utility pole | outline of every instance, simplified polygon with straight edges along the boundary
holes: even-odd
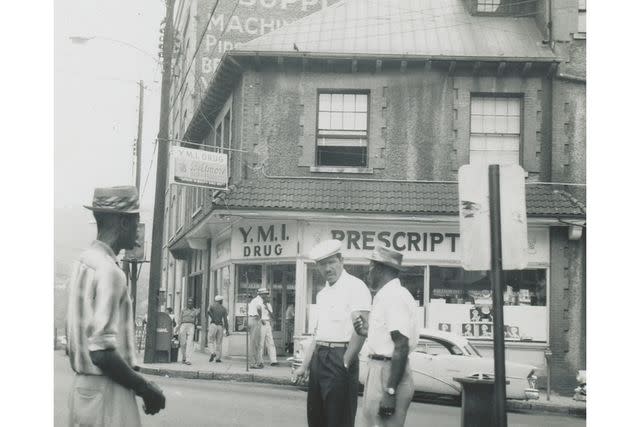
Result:
[[[156,336],[159,290],[161,279],[162,250],[164,222],[165,196],[167,173],[169,141],[169,135],[168,131],[170,112],[169,98],[171,85],[171,78],[172,54],[174,49],[173,28],[174,0],[166,0],[166,10],[165,25],[163,37],[163,63],[160,117],[158,137],[156,185],[152,233],[152,244],[150,264],[150,274],[148,298],[147,328],[144,358],[144,363],[155,363]]]
[[[140,192],[141,159],[142,145],[143,112],[144,102],[144,84],[143,80],[138,81],[139,89],[139,96],[138,127],[136,145],[136,165],[135,184],[139,194]],[[132,301],[132,310],[135,318],[137,299],[137,282],[139,273],[138,272],[138,259],[131,259],[131,289],[130,289]]]

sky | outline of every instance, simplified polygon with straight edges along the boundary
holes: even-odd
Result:
[[[132,1],[128,0],[57,0],[54,4],[54,273],[56,324],[64,317],[64,290],[71,264],[95,237],[95,227],[91,213],[81,206],[90,203],[95,186],[135,185],[134,148],[138,125],[139,91],[138,80],[144,81],[141,177],[141,222],[146,224],[146,259],[150,257],[150,239],[155,191],[155,172],[156,168],[154,146],[159,124],[161,67],[157,62],[160,42],[160,25],[165,13],[164,1],[158,0]],[[70,36],[96,37],[83,44],[72,43]],[[140,281],[148,280],[148,263],[142,269]]]

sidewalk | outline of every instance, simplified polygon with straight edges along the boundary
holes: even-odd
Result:
[[[140,365],[140,372],[145,374],[192,379],[248,382],[265,383],[283,386],[292,386],[291,377],[291,368],[284,357],[278,359],[279,366],[270,366],[266,363],[264,369],[252,369],[246,370],[246,359],[242,357],[224,357],[222,363],[208,362],[209,355],[195,350],[192,359],[192,365],[187,365],[180,363],[156,363],[150,364],[142,363],[142,353],[137,354]],[[539,413],[550,413],[586,417],[586,403],[575,401],[571,398],[552,394],[549,401],[546,400],[546,393],[541,391],[539,400],[507,400],[507,411],[514,412]]]

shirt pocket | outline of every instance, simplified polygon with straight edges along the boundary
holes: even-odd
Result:
[[[72,419],[74,424],[84,425],[99,426],[103,426],[104,408],[104,394],[103,389],[79,387],[73,391],[73,410]]]

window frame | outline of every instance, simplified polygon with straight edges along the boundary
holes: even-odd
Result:
[[[314,138],[314,165],[309,169],[313,172],[355,173],[372,172],[370,159],[371,145],[371,89],[326,88],[318,88],[316,91],[316,110]],[[331,135],[321,134],[320,127],[320,96],[326,94],[331,95],[335,94],[348,95],[366,95],[367,99],[366,110],[366,128],[364,136],[343,134],[335,134]],[[342,166],[338,165],[323,165],[319,164],[319,157],[318,142],[320,138],[324,138],[365,140],[365,166],[355,165]]]
[[[524,167],[524,97],[524,93],[512,92],[471,92],[470,95],[468,124],[469,122],[469,138],[468,142],[469,152],[469,163],[471,163],[471,140],[473,135],[509,135],[511,134],[498,133],[496,132],[492,134],[488,133],[474,133],[472,130],[472,106],[474,98],[497,98],[518,99],[520,105],[519,110],[518,151],[518,165]]]

